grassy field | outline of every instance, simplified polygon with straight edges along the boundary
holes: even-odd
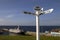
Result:
[[[4,36],[0,36],[0,40],[36,40],[36,37],[34,36],[22,36],[24,35],[17,36],[8,36],[4,35],[6,36],[2,35]],[[46,36],[41,36],[42,37],[39,39],[43,40],[60,40],[60,37],[56,37]]]

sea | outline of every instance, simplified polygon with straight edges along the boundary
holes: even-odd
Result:
[[[60,26],[40,26],[40,32],[51,31],[52,29],[56,29],[60,28]],[[28,31],[36,32],[36,26],[19,26],[20,31],[21,30]],[[2,28],[9,29],[13,29],[19,27],[17,26],[0,26],[0,29],[4,29]]]

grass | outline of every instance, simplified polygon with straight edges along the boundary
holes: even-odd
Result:
[[[22,36],[24,35],[17,36],[13,36],[1,35],[0,38],[0,40],[36,40],[36,37],[34,36]],[[41,38],[39,39],[44,40],[60,40],[60,37],[56,37],[48,36],[41,36]]]
[[[60,37],[56,36],[55,37],[53,36],[41,36],[41,40],[60,40]]]
[[[22,36],[24,35],[16,36],[10,36],[2,35],[4,36],[0,36],[0,40],[35,40],[35,37],[33,36]]]

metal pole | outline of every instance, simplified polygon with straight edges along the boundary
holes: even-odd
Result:
[[[39,12],[40,11],[36,11],[36,15],[37,13],[36,18],[36,40],[40,40],[40,36],[39,27],[39,14],[38,16]]]

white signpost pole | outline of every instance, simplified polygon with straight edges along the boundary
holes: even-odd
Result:
[[[39,29],[40,31],[39,26],[40,26],[39,23],[39,18],[38,11],[36,11],[36,15],[37,13],[36,18],[36,40],[40,40],[40,32]]]
[[[40,22],[39,18],[40,14],[39,16],[40,12],[40,7],[36,7],[35,9],[36,11],[35,15],[36,13],[36,40],[40,40],[40,26],[39,23],[40,25],[39,20]]]

